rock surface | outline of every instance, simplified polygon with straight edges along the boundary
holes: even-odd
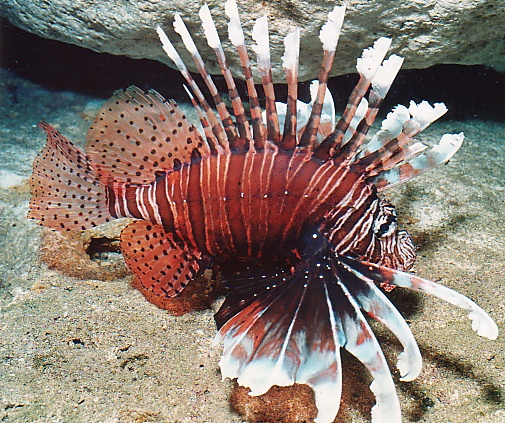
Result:
[[[424,68],[437,64],[481,64],[505,71],[505,3],[501,0],[421,0],[399,2],[355,0],[349,4],[333,75],[354,72],[355,60],[364,48],[369,46],[380,36],[393,37],[392,51],[406,58],[404,68]],[[173,66],[162,50],[155,31],[157,24],[166,29],[180,52],[185,51],[172,29],[173,14],[179,12],[187,24],[204,58],[211,62],[210,72],[220,73],[213,52],[206,44],[198,16],[201,0],[162,0],[154,2],[149,0],[115,1],[60,0],[37,2],[26,0],[0,0],[0,14],[16,26],[44,37],[78,45],[95,51],[158,60]],[[265,14],[269,15],[269,21],[273,64],[275,68],[274,77],[279,83],[284,81],[280,60],[283,53],[283,38],[295,25],[302,28],[300,80],[316,79],[323,50],[318,39],[319,30],[334,2],[289,1],[259,2],[255,1],[239,2],[239,8],[249,45],[253,20]],[[227,38],[227,21],[221,1],[210,1],[210,7],[222,38]],[[231,67],[236,75],[242,74],[234,51],[229,57]],[[188,65],[193,63],[189,57],[184,56]],[[224,50],[231,50],[228,41]]]

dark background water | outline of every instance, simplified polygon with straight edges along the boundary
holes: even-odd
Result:
[[[189,102],[182,88],[183,79],[178,72],[161,63],[150,60],[139,60],[102,53],[98,53],[73,45],[42,38],[24,31],[11,25],[5,19],[0,19],[0,67],[10,70],[27,79],[51,90],[72,91],[91,96],[107,98],[117,89],[135,85],[145,89],[154,88],[166,96]],[[408,105],[410,100],[436,102],[444,102],[450,110],[443,119],[459,120],[476,119],[501,121],[505,120],[505,74],[483,66],[439,65],[427,69],[417,70],[402,70],[396,79],[382,109],[383,116],[396,104]],[[357,74],[331,78],[329,85],[336,101],[337,110],[341,110],[345,105],[348,96],[357,80]],[[278,98],[282,99],[283,86],[278,86]],[[302,84],[301,92],[308,90],[308,84]],[[225,87],[218,76],[215,81]]]

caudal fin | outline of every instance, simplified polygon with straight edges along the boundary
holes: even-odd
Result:
[[[61,230],[84,230],[109,221],[111,217],[107,207],[105,188],[99,181],[92,166],[87,157],[82,151],[47,123],[42,122],[38,125],[47,133],[47,142],[44,148],[35,159],[33,165],[33,172],[30,180],[32,196],[30,201],[28,217],[39,221],[39,225]]]

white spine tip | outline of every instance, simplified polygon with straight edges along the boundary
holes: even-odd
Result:
[[[475,310],[469,313],[469,317],[472,321],[472,329],[477,332],[479,336],[485,337],[491,340],[496,340],[498,336],[499,332],[498,328],[495,322],[482,310]]]
[[[207,4],[204,4],[199,11],[199,15],[202,21],[202,24],[208,44],[211,48],[216,49],[220,47],[221,43],[213,20],[208,6]]]
[[[425,129],[427,126],[445,114],[448,110],[444,103],[435,103],[432,107],[427,101],[423,101],[419,104],[417,104],[412,100],[409,107],[409,111],[412,116],[413,120],[419,124],[421,130]]]
[[[404,60],[402,57],[395,55],[391,55],[388,59],[384,61],[377,71],[375,75],[372,80],[372,87],[382,98],[386,95],[402,65]]]
[[[253,27],[252,38],[258,44],[252,45],[253,49],[258,56],[259,57],[265,57],[269,56],[269,40],[267,16],[266,15],[257,19]]]
[[[193,55],[198,55],[198,51],[196,46],[186,26],[178,12],[174,16],[174,21],[173,26],[175,31],[180,35],[187,50]]]
[[[341,6],[336,6],[328,15],[328,19],[321,29],[319,37],[323,45],[323,49],[327,51],[335,51],[344,19],[346,6],[345,5]]]
[[[161,41],[163,49],[168,56],[175,64],[179,69],[186,68],[182,60],[164,31],[160,26],[157,26],[156,30]]]
[[[391,44],[391,38],[382,37],[375,41],[373,46],[363,50],[362,56],[357,60],[357,70],[361,75],[367,79],[372,79],[377,71],[385,56]]]
[[[282,64],[283,68],[288,69],[296,69],[298,65],[299,50],[300,44],[300,31],[298,27],[295,30],[287,35],[284,40],[285,52],[282,58]]]
[[[244,37],[240,21],[237,5],[235,0],[228,0],[225,5],[225,10],[226,14],[230,20],[228,27],[228,32],[230,40],[234,46],[244,45],[245,43]]]

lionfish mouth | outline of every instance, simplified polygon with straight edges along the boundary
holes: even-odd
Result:
[[[238,383],[251,389],[251,395],[261,395],[275,385],[309,384],[315,394],[318,423],[331,423],[338,414],[342,389],[341,347],[364,363],[374,379],[370,387],[376,398],[371,421],[388,423],[401,421],[400,405],[387,362],[364,315],[383,323],[405,347],[397,363],[402,380],[413,380],[421,370],[421,354],[406,321],[376,285],[390,289],[396,286],[432,294],[469,312],[473,329],[480,335],[494,340],[499,333],[495,322],[478,306],[460,293],[408,273],[416,254],[410,235],[397,229],[396,210],[376,194],[448,161],[462,144],[463,134],[446,134],[431,150],[413,138],[447,111],[443,104],[411,103],[409,108],[400,105],[387,115],[380,130],[370,139],[365,138],[404,59],[394,55],[385,60],[391,40],[381,37],[356,61],[360,78],[340,119],[335,123],[335,109],[327,83],[344,17],[345,5],[333,8],[319,35],[324,52],[318,83],[312,86],[310,105],[297,100],[300,29],[287,34],[282,65],[286,73],[288,96],[286,105],[275,101],[270,59],[267,17],[258,18],[251,32],[265,96],[265,111],[260,107],[236,2],[228,0],[225,7],[229,20],[229,37],[240,58],[249,95],[250,113],[246,115],[207,4],[199,10],[208,44],[215,52],[232,100],[233,118],[228,111],[179,13],[175,15],[174,27],[193,58],[215,102],[217,113],[212,109],[162,28],[156,28],[164,49],[188,82],[187,91],[199,116],[203,133],[190,123],[174,101],[167,101],[153,89],[146,93],[135,87],[117,92],[103,107],[88,133],[85,153],[45,122],[39,125],[47,132],[47,145],[34,161],[29,217],[48,227],[60,230],[84,230],[118,217],[135,218],[121,233],[121,249],[141,291],[157,306],[179,294],[189,282],[208,268],[213,261],[248,260],[249,269],[241,272],[222,271],[231,291],[215,317],[219,332],[215,342],[225,345],[220,365],[223,377],[238,378]],[[286,264],[290,253],[296,258]]]

